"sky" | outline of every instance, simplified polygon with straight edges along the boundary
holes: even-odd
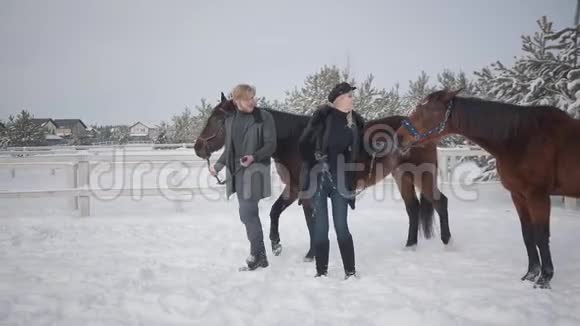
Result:
[[[256,85],[258,96],[283,100],[286,91],[302,85],[306,76],[316,72],[324,65],[347,66],[359,80],[372,72],[377,87],[390,88],[399,82],[402,89],[422,71],[434,77],[445,68],[470,73],[498,60],[509,64],[521,51],[521,35],[537,32],[536,20],[546,14],[556,29],[572,25],[576,0],[491,0],[487,1],[457,0],[357,1],[297,0],[287,1],[255,0],[235,1],[213,0],[209,1],[63,0],[0,0],[0,121],[25,108],[38,118],[80,118],[87,124],[131,124],[137,121],[156,123],[197,105],[203,97],[215,104],[221,91],[228,92],[240,82]]]

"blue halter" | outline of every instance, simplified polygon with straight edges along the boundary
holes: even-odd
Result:
[[[437,135],[441,133],[445,128],[450,117],[452,107],[453,107],[454,102],[452,99],[447,106],[445,114],[444,120],[440,122],[437,126],[424,133],[419,132],[409,119],[405,118],[402,122],[402,124],[413,137],[415,137],[416,141],[417,142],[433,135]]]

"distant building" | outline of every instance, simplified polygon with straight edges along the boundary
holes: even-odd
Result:
[[[152,128],[153,124],[146,124],[142,122],[137,122],[129,127],[129,135],[132,141],[148,141],[156,139],[159,133],[159,128],[156,126]]]
[[[48,134],[55,135],[57,131],[58,127],[54,120],[49,118],[39,119],[41,118],[34,118],[36,119],[32,119],[32,122],[39,127],[45,129],[46,133]]]
[[[57,127],[56,135],[65,138],[82,138],[87,136],[87,126],[79,119],[55,119],[54,121]]]

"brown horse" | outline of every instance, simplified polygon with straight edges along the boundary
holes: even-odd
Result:
[[[550,227],[550,195],[580,196],[580,122],[555,107],[541,106],[525,107],[472,98],[456,97],[458,91],[438,91],[428,96],[425,101],[416,108],[397,132],[398,143],[404,151],[417,144],[429,143],[449,134],[460,134],[478,144],[496,158],[497,170],[503,186],[511,192],[512,199],[520,219],[523,237],[529,260],[528,270],[521,280],[536,281],[535,287],[548,288],[554,272],[549,245]]]
[[[404,157],[397,152],[392,137],[404,118],[399,116],[370,121],[365,128],[365,148],[370,148],[369,141],[373,139],[373,146],[379,146],[380,150],[374,150],[374,157],[368,153],[363,160],[365,171],[359,171],[359,185],[364,188],[374,184],[392,173],[403,198],[409,218],[409,230],[406,246],[416,246],[418,231],[421,225],[425,238],[432,236],[433,208],[437,211],[440,218],[441,239],[446,245],[450,239],[447,208],[447,198],[437,189],[437,154],[435,145],[428,145],[423,148],[415,148]],[[270,216],[271,222],[269,235],[274,254],[279,255],[281,251],[279,228],[279,219],[282,212],[298,198],[300,168],[302,163],[298,148],[298,140],[310,117],[268,109],[264,109],[271,113],[275,121],[277,136],[277,149],[273,155],[279,176],[285,185],[284,191],[271,207]],[[225,139],[224,123],[226,116],[235,112],[235,104],[222,94],[222,100],[213,110],[194,147],[196,153],[200,158],[207,159],[224,145]],[[305,200],[302,205],[310,236],[310,248],[304,260],[313,260],[312,209],[309,201]],[[416,186],[421,190],[420,201],[416,195]]]

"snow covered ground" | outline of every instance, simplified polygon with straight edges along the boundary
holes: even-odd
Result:
[[[580,213],[555,206],[552,215],[552,251],[556,270],[551,291],[534,290],[531,284],[518,280],[528,266],[518,219],[506,193],[496,183],[477,186],[478,200],[460,200],[447,189],[450,199],[450,225],[453,237],[453,244],[445,248],[437,238],[428,241],[421,239],[415,251],[404,250],[408,220],[402,202],[391,198],[377,200],[365,194],[349,217],[355,243],[357,267],[361,278],[344,281],[340,257],[334,235],[331,230],[330,276],[326,279],[314,279],[314,264],[301,261],[307,249],[307,232],[301,209],[294,205],[282,215],[280,228],[284,252],[277,258],[269,253],[270,267],[256,272],[237,272],[248,253],[248,244],[237,214],[237,201],[213,200],[197,197],[180,205],[162,198],[122,198],[111,201],[92,201],[92,217],[80,218],[69,212],[66,199],[0,200],[0,325],[470,325],[580,325]],[[269,226],[268,214],[273,198],[261,203],[260,209],[266,237]],[[18,183],[24,189],[39,180],[33,176]],[[10,177],[2,174],[3,188],[10,189]],[[48,182],[58,188],[56,178]]]

